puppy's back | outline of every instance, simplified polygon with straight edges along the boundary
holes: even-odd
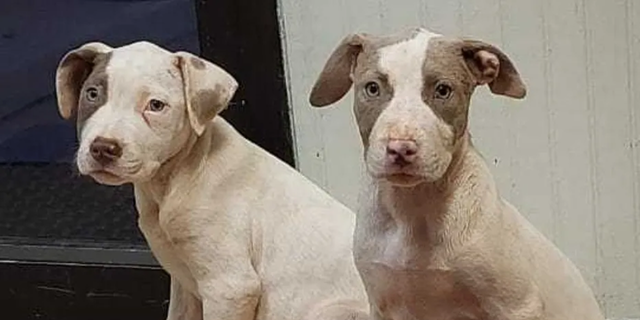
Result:
[[[552,316],[554,320],[570,319],[603,320],[598,304],[590,288],[573,262],[563,253],[508,202],[504,201],[505,205],[505,213],[518,222],[522,236],[526,238],[528,246],[520,248],[520,252],[529,257],[530,261],[536,261],[535,266],[523,266],[523,268],[530,271],[531,277],[536,283],[543,301],[545,313]]]

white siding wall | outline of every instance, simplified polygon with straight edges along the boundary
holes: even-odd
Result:
[[[285,31],[286,55],[299,170],[354,209],[361,170],[361,149],[352,113],[351,94],[334,108],[312,109],[308,103],[308,93],[325,60],[344,35],[356,31],[387,33],[420,24],[443,34],[473,36],[493,43],[503,48],[515,63],[528,86],[528,97],[523,102],[492,96],[485,88],[478,90],[472,106],[471,129],[477,146],[489,161],[503,196],[513,203],[578,265],[593,288],[609,318],[640,317],[640,76],[640,0],[447,0],[281,0],[281,10]]]

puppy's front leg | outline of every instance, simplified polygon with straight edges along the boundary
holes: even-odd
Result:
[[[160,225],[172,246],[172,250],[188,271],[196,286],[197,294],[202,303],[204,320],[254,320],[255,311],[261,292],[261,280],[252,263],[251,252],[250,230],[246,229],[246,221],[234,216],[230,217],[224,212],[209,212],[208,210],[183,208],[178,211],[170,210],[160,211]]]
[[[202,297],[204,320],[254,320],[256,310],[260,296],[260,283],[256,275],[246,274],[223,274],[215,279],[211,279],[199,285]]]
[[[189,237],[185,238],[172,238],[174,248],[189,269],[191,276],[196,281],[196,290],[202,304],[202,320],[254,320],[255,312],[261,293],[261,281],[252,264],[245,245],[235,239],[230,239],[224,242],[218,242],[210,238]]]
[[[196,296],[184,289],[176,279],[172,277],[171,282],[170,296],[167,320],[203,320],[202,311],[202,303]]]

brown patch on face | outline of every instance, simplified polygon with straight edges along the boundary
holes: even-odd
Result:
[[[368,148],[368,140],[372,129],[375,123],[382,112],[388,105],[394,96],[394,91],[388,80],[388,76],[379,70],[379,50],[385,47],[397,44],[412,39],[419,33],[419,29],[412,29],[403,32],[387,36],[379,37],[373,37],[366,43],[356,61],[356,65],[354,69],[354,78],[356,82],[354,84],[354,111],[360,132],[365,148]],[[365,88],[368,83],[374,81],[380,86],[380,95],[375,98],[371,98],[366,95]]]
[[[356,71],[355,79],[358,79],[354,85],[354,113],[365,148],[368,146],[368,140],[372,129],[377,119],[389,104],[394,95],[393,87],[389,84],[387,76],[369,68],[361,68]],[[378,60],[377,50],[369,53],[364,53],[359,57],[358,61],[364,61],[364,65],[376,65]],[[367,95],[366,88],[369,83],[374,83],[378,86],[379,94],[377,97],[371,97]]]
[[[106,73],[106,68],[111,57],[111,53],[99,54],[94,60],[93,64],[93,68],[89,75],[85,81],[79,94],[77,121],[77,128],[78,132],[81,132],[85,122],[102,106],[108,101],[108,76]],[[89,92],[91,89],[92,93]]]
[[[137,95],[136,102],[135,107],[136,105],[137,110],[142,113],[144,121],[148,124],[149,124],[148,118],[147,117],[143,111],[145,110],[150,102],[150,97],[151,95],[148,88],[149,87],[143,86]]]
[[[326,62],[324,67],[312,89],[309,98],[310,104],[317,107],[323,107],[334,103],[341,99],[350,89],[353,84],[351,74],[359,65],[365,68],[374,68],[378,59],[362,59],[361,55],[375,54],[378,49],[406,40],[410,39],[418,33],[420,29],[413,29],[387,36],[376,36],[368,34],[353,34],[346,36],[338,46],[334,50]],[[371,60],[373,64],[367,63],[367,60]]]
[[[136,106],[140,107],[141,108],[145,106],[148,102],[151,95],[149,91],[148,87],[144,86],[145,87],[142,87],[138,95],[137,96],[137,101]]]
[[[423,84],[422,99],[434,112],[438,116],[449,125],[453,127],[455,137],[458,138],[463,135],[467,127],[468,112],[471,96],[476,85],[475,80],[464,60],[461,42],[443,37],[429,39],[423,70]],[[438,89],[442,89],[446,87],[450,88],[451,92],[448,98],[443,98]]]
[[[206,68],[206,64],[201,60],[197,58],[193,57],[191,57],[190,60],[191,63],[194,68],[199,70],[203,70]]]

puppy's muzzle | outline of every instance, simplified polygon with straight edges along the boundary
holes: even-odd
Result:
[[[418,147],[415,141],[409,140],[402,140],[392,139],[387,143],[386,150],[386,162],[387,166],[391,166],[401,168],[403,168],[413,163],[416,159],[417,155]]]
[[[107,165],[116,161],[121,157],[123,152],[122,147],[117,140],[100,137],[98,137],[90,144],[90,153],[93,159],[98,163],[103,166]]]

